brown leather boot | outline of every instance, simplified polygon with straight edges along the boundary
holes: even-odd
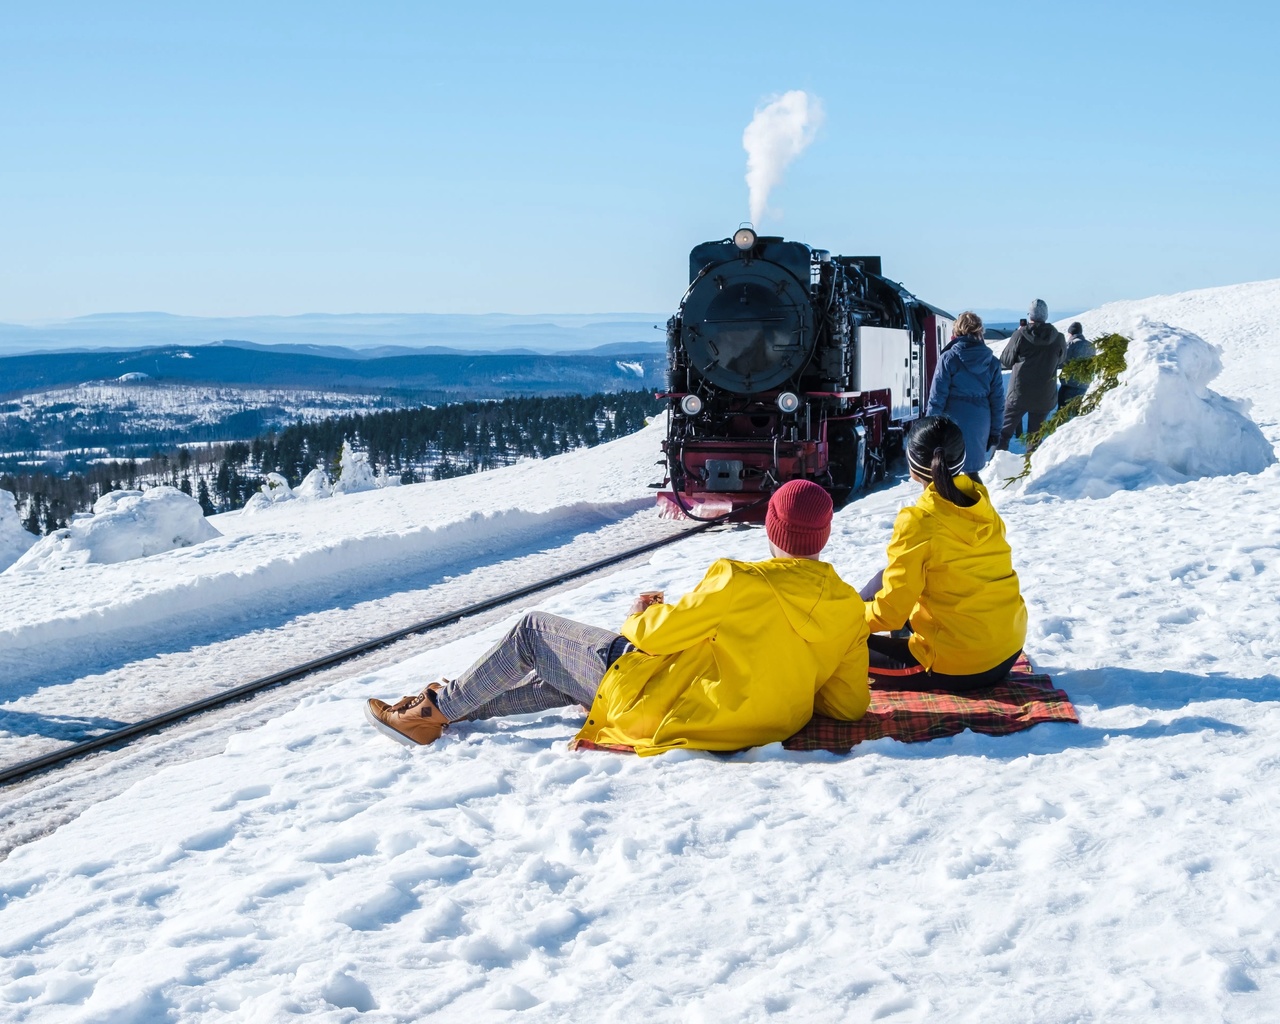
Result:
[[[417,695],[403,697],[393,705],[377,699],[371,699],[366,702],[365,715],[373,725],[389,737],[405,745],[427,745],[438,739],[449,723],[435,704],[434,694],[442,688],[440,684],[434,683]]]

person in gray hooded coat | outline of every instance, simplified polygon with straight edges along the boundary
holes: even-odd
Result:
[[[974,312],[966,311],[957,318],[950,343],[944,348],[931,385],[926,412],[927,416],[947,416],[959,426],[964,437],[965,455],[962,471],[975,477],[987,462],[987,450],[998,444],[1003,414],[1005,393],[1001,364],[985,343],[983,322]]]
[[[1084,337],[1081,323],[1077,321],[1069,325],[1064,366],[1075,361],[1096,358],[1096,349],[1092,342]],[[1064,379],[1059,384],[1057,405],[1060,409],[1065,408],[1070,401],[1084,396],[1088,389],[1088,383]]]
[[[1020,327],[1009,339],[1000,357],[1002,366],[1011,371],[998,447],[1007,451],[1010,439],[1021,430],[1023,417],[1027,417],[1027,433],[1035,433],[1057,402],[1057,373],[1065,361],[1066,342],[1061,332],[1047,322],[1047,304],[1041,299],[1035,299],[1029,308],[1029,324]]]

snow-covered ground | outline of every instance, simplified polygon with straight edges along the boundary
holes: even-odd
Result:
[[[82,814],[0,863],[0,1017],[20,1021],[532,1020],[1260,1021],[1280,1018],[1280,821],[1280,520],[1275,513],[1280,465],[1260,465],[1250,443],[1246,411],[1274,452],[1280,430],[1280,281],[1114,305],[1080,317],[1091,335],[1106,327],[1140,337],[1126,385],[1042,447],[1043,462],[1026,485],[997,492],[1031,614],[1029,652],[1077,701],[1082,725],[1044,725],[1011,737],[964,736],[911,746],[878,740],[842,758],[765,748],[730,757],[683,753],[648,759],[566,751],[578,721],[570,712],[456,728],[430,749],[406,750],[373,733],[359,716],[366,696],[394,697],[466,667],[515,616],[378,666],[357,668],[228,733],[216,754],[166,766],[119,793],[105,770],[78,782],[91,798]],[[223,537],[136,561],[0,576],[0,693],[31,719],[97,712],[92,674],[117,667],[134,631],[149,649],[182,660],[163,638],[185,629],[228,644],[234,630],[285,629],[297,601],[333,627],[414,561],[471,563],[553,548],[563,560],[638,517],[659,444],[654,429],[605,447],[459,480],[280,505],[212,520]],[[714,556],[765,557],[758,529],[699,535],[636,566],[544,599],[539,607],[610,627],[640,589],[687,590]],[[896,509],[917,493],[905,482],[865,496],[838,516],[828,557],[857,584],[879,567]],[[1201,438],[1216,457],[1196,464],[1168,436]],[[1188,333],[1221,348],[1222,373],[1208,380],[1206,352]],[[0,794],[0,819],[20,811]]]

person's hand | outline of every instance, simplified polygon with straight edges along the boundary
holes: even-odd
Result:
[[[662,591],[645,591],[638,596],[633,603],[629,611],[629,615],[636,615],[640,614],[653,604],[658,603],[663,603],[664,595]]]

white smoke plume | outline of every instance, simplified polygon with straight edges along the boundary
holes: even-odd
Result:
[[[748,185],[751,223],[758,226],[765,212],[769,193],[782,179],[784,170],[812,141],[823,119],[821,101],[801,90],[791,90],[756,110],[755,115],[743,133],[743,146],[748,155],[746,181]]]

